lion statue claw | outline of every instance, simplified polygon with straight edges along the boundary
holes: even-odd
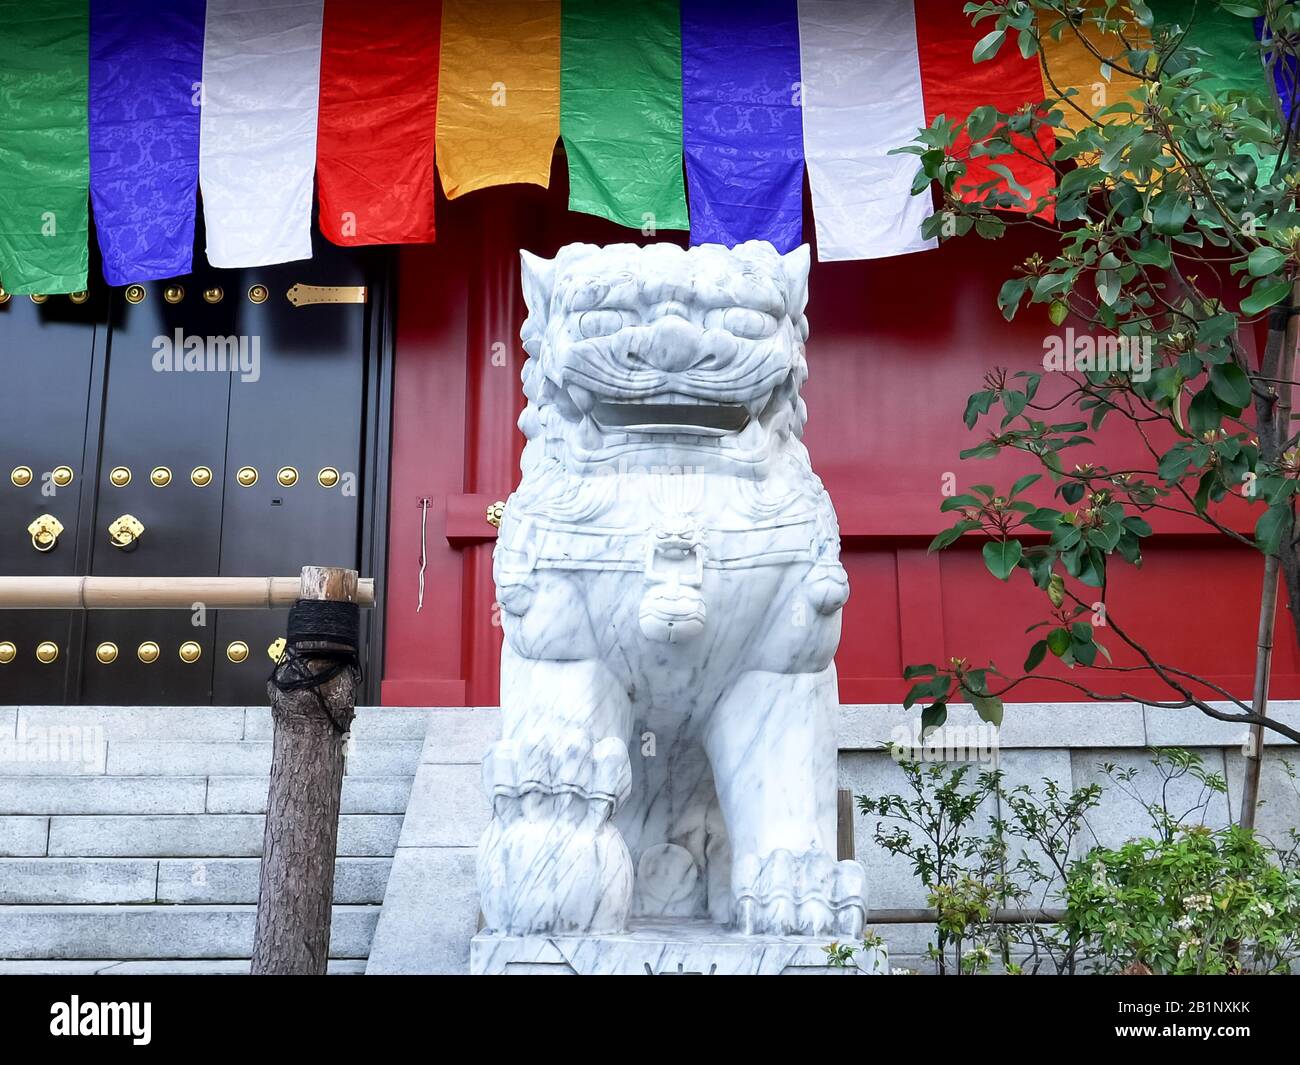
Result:
[[[709,919],[747,934],[859,936],[865,915],[865,872],[856,861],[836,861],[836,681],[833,660],[848,592],[834,510],[803,445],[808,248],[781,256],[769,243],[751,242],[735,248],[570,244],[550,262],[523,252],[523,286],[526,299],[522,481],[504,509],[493,565],[505,639],[502,655],[503,737],[482,764],[493,816],[480,845],[478,875],[486,931],[507,934],[599,934],[625,931],[629,917]]]

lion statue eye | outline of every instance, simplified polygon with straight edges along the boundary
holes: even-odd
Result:
[[[723,326],[729,332],[738,337],[748,339],[759,339],[770,335],[776,331],[776,320],[771,316],[749,308],[728,308],[723,315]]]
[[[606,309],[586,311],[579,316],[578,327],[580,335],[584,338],[589,338],[612,335],[620,330],[625,324],[624,317],[620,312]]]

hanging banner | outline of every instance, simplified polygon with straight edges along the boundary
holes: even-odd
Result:
[[[437,162],[444,192],[449,199],[483,187],[520,182],[548,186],[556,142],[560,132],[560,62],[561,0],[443,0],[441,66],[439,77],[437,133]]]
[[[561,130],[568,158],[571,210],[597,215],[650,234],[661,229],[689,229],[682,168],[682,104],[680,15],[677,0],[644,0],[615,4],[602,0],[564,0],[562,9]]]
[[[1128,66],[1124,53],[1127,47],[1118,35],[1103,33],[1092,22],[1068,22],[1059,13],[1040,10],[1037,17],[1043,52],[1040,66],[1043,96],[1063,99],[1056,107],[1061,110],[1066,128],[1076,133],[1094,122],[1129,121],[1129,117],[1121,113],[1097,117],[1097,113],[1107,107],[1128,101],[1140,105],[1131,95],[1140,89],[1142,81],[1105,63],[1101,57],[1114,58],[1123,68]],[[1151,44],[1149,32],[1134,21],[1125,28],[1125,36],[1133,48],[1149,48]],[[1106,7],[1094,0],[1094,6],[1086,10],[1095,15],[1105,15]],[[1065,102],[1070,89],[1076,90]]]
[[[260,0],[207,0],[200,154],[200,176],[207,235],[207,258],[217,268],[250,267],[304,259],[311,257],[311,211],[315,162],[323,0],[280,0],[272,6]]]
[[[1293,102],[1297,94],[1297,63],[1293,56],[1284,53],[1274,57],[1273,70],[1273,79],[1274,87],[1283,117],[1289,121],[1291,117]],[[1266,33],[1265,20],[1257,17],[1254,21],[1254,31],[1257,39],[1263,40]]]
[[[327,0],[321,46],[319,116],[316,165],[321,234],[337,245],[357,245],[432,242],[434,238],[434,141],[437,118],[440,12],[438,3],[425,0],[384,0],[382,17],[377,18],[374,0]]]
[[[993,19],[987,19],[974,26],[954,0],[914,0],[915,4],[926,123],[941,114],[954,121],[966,119],[975,108],[989,104],[1009,114],[1028,104],[1040,104],[1044,97],[1038,57],[1023,59],[1013,39],[1006,41],[995,58],[977,63],[972,60],[975,46],[993,27]],[[1040,129],[1036,139],[1021,135],[1011,136],[1017,152],[993,158],[968,154],[972,146],[964,131],[954,147],[954,154],[967,160],[967,173],[957,190],[963,201],[978,202],[986,195],[976,187],[992,182],[999,191],[1012,192],[1018,205],[1005,209],[1032,212],[1034,203],[1055,185],[1055,171],[1044,161],[1055,149],[1055,137],[1049,126]],[[1005,167],[1028,195],[1018,194],[992,166]],[[1050,202],[1040,213],[1048,220],[1055,216]]]
[[[90,10],[89,97],[90,191],[105,280],[113,286],[185,275],[191,271],[197,199],[201,86],[205,0],[173,0],[163,8],[151,0],[95,0]]]
[[[799,33],[796,0],[681,0],[683,140],[690,199],[691,244],[716,243],[732,246],[749,239],[768,240],[784,253],[802,243],[803,134],[799,97]]]
[[[818,258],[823,261],[883,257],[933,248],[937,241],[921,237],[921,226],[932,212],[930,195],[911,196],[911,188],[920,164],[916,155],[890,155],[891,150],[911,142],[926,123],[912,0],[880,0],[866,5],[849,0],[799,0],[798,9],[802,65],[804,146],[816,228]]]
[[[87,123],[88,19],[87,0],[0,0],[0,286],[12,294],[53,294],[87,289],[89,158]]]
[[[1221,94],[1233,90],[1255,93],[1268,93],[1268,77],[1262,62],[1253,18],[1223,10],[1218,3],[1207,0],[1148,0],[1158,28],[1177,25],[1186,31],[1182,41],[1182,47],[1202,49],[1202,54],[1192,56],[1193,62],[1211,76],[1201,83],[1212,93]]]

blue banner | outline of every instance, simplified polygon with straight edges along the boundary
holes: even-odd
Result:
[[[749,239],[767,239],[784,253],[802,242],[802,186],[804,169],[797,0],[681,0],[684,147],[690,200],[691,244],[718,243],[730,246]]]
[[[106,280],[112,286],[173,277],[191,271],[196,206],[205,0],[92,0],[90,20],[89,132],[92,205]]]

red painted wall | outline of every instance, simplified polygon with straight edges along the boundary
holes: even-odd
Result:
[[[930,539],[950,521],[938,512],[943,474],[954,471],[961,487],[982,481],[1006,484],[1030,466],[959,462],[956,454],[979,438],[961,423],[965,399],[991,367],[1040,368],[1048,322],[1040,311],[1006,324],[994,304],[999,285],[1033,248],[1027,237],[991,243],[971,238],[928,253],[868,262],[815,263],[810,284],[806,442],[838,510],[851,588],[838,664],[843,702],[900,701],[903,665],[962,656],[1018,669],[1031,640],[1023,631],[1044,616],[1045,598],[1022,576],[1003,586],[984,571],[977,539],[935,556],[924,551]],[[487,503],[505,498],[517,480],[519,372],[524,356],[517,337],[524,313],[517,278],[519,247],[548,256],[567,241],[643,242],[637,233],[566,210],[562,170],[547,190],[519,187],[480,192],[450,204],[439,201],[439,243],[404,249],[400,266],[384,703],[403,705],[494,705],[500,630],[494,626]],[[1259,555],[1203,533],[1196,522],[1165,518],[1146,547],[1142,572],[1117,563],[1109,602],[1113,618],[1174,665],[1193,670],[1248,699],[1262,564]],[[1272,693],[1280,698],[1300,696],[1300,662],[1289,622],[1282,611]],[[1121,678],[1061,672],[1096,689],[1167,698],[1163,685],[1130,673]],[[1072,689],[1040,680],[1016,688],[1015,701],[1081,699]],[[421,498],[428,498],[425,606],[416,612]],[[1120,425],[1102,444],[1110,459],[1134,454],[1140,442]],[[1104,628],[1097,633],[1121,666],[1136,662]]]

